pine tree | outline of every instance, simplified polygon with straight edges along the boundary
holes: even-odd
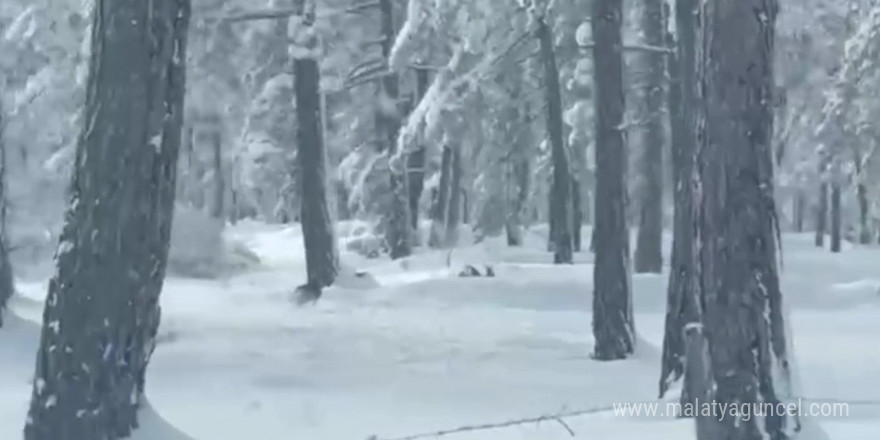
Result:
[[[695,138],[693,119],[695,62],[694,57],[696,0],[675,0],[676,39],[667,36],[668,45],[675,44],[676,54],[668,63],[669,76],[671,81],[669,99],[674,185],[674,210],[673,241],[667,296],[667,305],[660,382],[660,397],[664,395],[670,385],[685,374],[685,348],[683,336],[684,328],[687,323],[700,321],[696,311],[696,299],[693,295],[692,283],[693,267],[693,249],[692,180]],[[684,381],[682,402],[689,401],[688,381]]]
[[[317,37],[311,28],[315,19],[315,3],[307,0],[295,0],[295,7],[297,14],[293,16],[296,32],[294,39],[296,46],[293,53],[294,92],[296,107],[296,128],[299,194],[301,200],[300,219],[303,232],[307,271],[307,286],[319,292],[321,288],[331,285],[338,274],[338,260],[333,223],[328,206],[328,193],[326,175],[326,156],[321,119],[320,74],[317,55],[318,47]]]
[[[791,389],[776,254],[778,228],[773,195],[773,161],[772,154],[775,24],[778,8],[776,0],[719,0],[704,3],[699,22],[697,60],[698,104],[696,114],[697,137],[695,202],[696,252],[695,284],[703,306],[702,321],[709,354],[709,399],[720,404],[775,404],[779,402],[779,390]],[[785,419],[776,413],[763,418],[698,417],[698,440],[785,438]]]
[[[633,352],[635,341],[632,302],[628,230],[626,223],[626,194],[625,175],[626,151],[623,121],[625,106],[623,85],[622,22],[623,13],[622,0],[594,0],[592,7],[592,29],[595,84],[596,178],[594,246],[595,250],[593,311],[594,357],[601,360],[624,359]]]
[[[640,160],[639,225],[634,258],[634,268],[637,273],[660,273],[662,269],[663,195],[663,151],[666,141],[665,127],[663,115],[664,94],[664,85],[666,78],[666,53],[653,51],[645,51],[641,54],[647,74],[642,96],[645,101],[646,122],[642,132],[642,155]],[[666,0],[645,0],[642,4],[641,11],[642,15],[641,26],[646,46],[663,47],[666,29],[663,8]]]
[[[160,317],[159,302],[167,258],[175,194],[176,166],[182,130],[187,33],[190,9],[190,0],[95,0],[91,41],[92,50],[85,108],[86,115],[77,147],[68,208],[56,256],[57,271],[48,288],[31,401],[24,433],[24,440],[118,439],[129,436],[137,424],[136,412],[143,394],[146,369],[153,350]]]
[[[9,300],[14,293],[14,282],[11,262],[9,257],[9,253],[7,235],[7,209],[6,180],[7,160],[4,127],[5,121],[4,108],[0,100],[0,327],[3,327],[3,315],[5,311]]]
[[[562,102],[561,91],[552,30],[543,17],[538,17],[537,35],[539,40],[541,63],[543,67],[545,100],[547,107],[547,131],[551,148],[552,168],[552,184],[550,192],[550,204],[551,240],[555,264],[569,264],[573,262],[573,246],[572,185],[573,181],[569,167],[569,160],[563,136]]]

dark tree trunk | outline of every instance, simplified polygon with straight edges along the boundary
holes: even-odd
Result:
[[[700,321],[692,286],[693,266],[693,251],[692,178],[694,163],[694,145],[696,141],[694,130],[693,110],[695,105],[695,52],[696,0],[675,0],[677,42],[669,34],[666,45],[676,47],[676,55],[669,60],[668,67],[670,82],[669,104],[672,145],[672,163],[674,182],[674,211],[672,252],[669,277],[659,393],[662,398],[670,386],[686,374],[684,329],[687,324]],[[693,395],[689,387],[692,381],[685,380],[682,384],[681,400],[683,404],[688,403]]]
[[[213,194],[211,210],[212,216],[217,219],[224,219],[225,206],[225,181],[223,169],[222,132],[221,120],[219,115],[213,115],[206,122],[209,127],[209,134],[213,157]]]
[[[623,84],[622,33],[622,0],[593,0],[592,5],[592,26],[596,115],[595,121],[596,159],[595,229],[594,234],[595,250],[593,310],[594,358],[601,360],[625,359],[633,352],[635,342],[630,271],[629,236],[626,221],[627,200],[625,178],[626,149],[622,124],[625,108]]]
[[[160,318],[159,300],[167,260],[175,194],[176,167],[181,139],[187,34],[190,6],[189,0],[99,0],[95,2],[90,69],[85,106],[87,126],[83,127],[77,146],[69,203],[56,257],[57,270],[49,285],[34,378],[33,392],[24,433],[24,440],[113,440],[129,436],[137,424],[136,412],[143,393],[146,368],[154,348]]]
[[[432,205],[432,224],[429,239],[429,246],[435,248],[445,246],[445,234],[447,230],[447,219],[449,203],[451,197],[450,186],[452,171],[452,166],[453,152],[451,147],[444,146],[442,150],[441,164],[439,184]]]
[[[300,190],[300,218],[304,240],[307,274],[307,285],[319,293],[321,288],[331,285],[337,276],[339,263],[334,234],[334,226],[328,207],[328,195],[326,173],[326,158],[321,119],[320,76],[318,60],[312,57],[294,58],[293,62],[295,103],[296,103],[296,125],[297,154]],[[303,32],[307,33],[314,24],[315,17],[313,9],[306,8],[305,0],[298,0],[299,15],[303,15]],[[297,52],[308,53],[314,52],[317,45],[316,38],[309,38],[304,42],[306,50]]]
[[[573,241],[573,248],[574,252],[581,252],[582,248],[582,228],[584,221],[584,217],[582,205],[581,182],[576,178],[572,178],[571,185],[573,219],[572,223]]]
[[[409,204],[411,226],[418,234],[419,212],[419,203],[424,187],[424,183],[426,156],[425,145],[419,145],[414,152],[408,154],[407,165],[408,176]],[[416,85],[417,99],[413,106],[423,99],[429,86],[429,81],[428,70],[424,69],[416,69]]]
[[[538,22],[537,34],[540,45],[541,60],[544,71],[544,85],[547,108],[547,130],[550,143],[553,168],[550,202],[551,241],[553,244],[554,264],[571,264],[573,260],[573,246],[571,204],[571,184],[572,180],[563,135],[562,104],[558,69],[556,63],[552,31],[542,17]]]
[[[802,188],[798,187],[793,200],[793,225],[796,232],[801,233],[804,229],[804,220],[806,204],[806,198]]]
[[[394,260],[406,257],[412,254],[412,249],[409,214],[409,199],[407,188],[406,171],[404,166],[391,166],[390,167],[390,201],[385,220],[386,234],[385,240],[389,250],[389,256]],[[385,75],[382,80],[382,91],[385,99],[392,103],[395,107],[393,114],[383,113],[380,118],[381,122],[382,139],[385,144],[385,151],[390,161],[396,156],[398,134],[400,126],[399,95],[399,81],[397,75]],[[378,0],[381,16],[382,54],[384,59],[389,59],[396,33],[393,20],[393,0]]]
[[[857,199],[859,208],[859,244],[869,244],[871,241],[871,231],[869,223],[869,203],[866,185],[861,181],[857,183],[856,188]]]
[[[528,158],[521,154],[514,157],[513,174],[513,179],[517,191],[512,204],[508,211],[508,217],[505,226],[507,238],[507,244],[510,246],[522,246],[523,242],[522,229],[522,214],[525,207],[530,189],[530,168]]]
[[[827,172],[827,162],[824,157],[819,159],[819,168],[820,184],[818,188],[818,201],[816,215],[816,226],[815,245],[818,247],[824,247],[824,241],[827,227],[828,211],[828,183],[825,176]]]
[[[835,174],[831,182],[830,209],[830,248],[831,252],[837,253],[841,251],[842,228],[841,209],[841,186],[839,180]]]
[[[470,224],[470,206],[469,201],[470,199],[469,194],[466,189],[462,188],[460,189],[461,205],[461,224]]]
[[[12,267],[10,262],[7,238],[7,211],[6,182],[7,158],[5,140],[5,123],[2,102],[0,102],[0,327],[3,327],[3,316],[9,300],[14,293],[14,283]]]
[[[695,284],[703,305],[703,320],[711,362],[711,400],[722,405],[778,404],[777,388],[790,389],[780,286],[777,271],[776,251],[778,231],[773,194],[772,132],[773,128],[773,57],[777,8],[776,0],[717,0],[703,4],[697,60],[700,103],[697,107],[697,145],[695,207],[697,232],[694,249],[696,253]],[[701,414],[697,422],[708,427],[697,440],[735,440],[782,439],[785,419],[774,415],[758,418],[714,417]]]
[[[449,184],[449,193],[448,212],[446,218],[445,246],[450,247],[454,247],[458,242],[462,210],[462,195],[463,191],[461,187],[462,174],[461,153],[459,148],[452,148],[451,173]]]
[[[637,236],[634,260],[635,273],[660,273],[662,269],[663,191],[663,152],[665,141],[663,110],[666,54],[646,51],[643,55],[647,71],[647,79],[643,94],[646,103],[647,121],[643,131],[641,166],[641,181],[639,219],[640,223]],[[644,0],[642,7],[642,28],[646,45],[658,47],[663,46],[666,30],[663,7],[665,0]]]

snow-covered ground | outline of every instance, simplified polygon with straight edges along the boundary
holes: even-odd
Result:
[[[381,439],[584,408],[602,408],[618,402],[655,401],[667,276],[635,276],[634,285],[638,354],[625,362],[591,361],[591,254],[579,254],[575,266],[552,266],[540,230],[530,233],[525,248],[511,249],[496,240],[449,252],[426,252],[401,262],[368,259],[345,253],[346,276],[315,305],[299,308],[289,299],[294,287],[304,282],[300,229],[247,224],[228,230],[229,236],[244,243],[263,259],[261,267],[219,280],[168,279],[164,293],[161,341],[149,370],[147,394],[151,404],[142,414],[143,428],[134,435],[138,440],[287,440],[291,439],[362,440],[374,435]],[[836,255],[813,248],[810,235],[784,236],[783,285],[792,313],[795,353],[801,384],[800,397],[851,402],[849,417],[807,419],[806,439],[875,439],[880,423],[880,377],[876,373],[880,360],[880,249],[852,248]],[[20,438],[28,400],[45,283],[20,283],[21,295],[13,300],[11,325],[0,330],[0,440]],[[454,435],[451,440],[550,439],[575,438],[641,440],[647,438],[685,440],[694,437],[692,420],[615,416],[610,410],[566,420],[567,427],[556,421]],[[494,265],[496,278],[459,278],[454,275],[467,263]],[[378,288],[351,275],[354,269],[370,271]]]

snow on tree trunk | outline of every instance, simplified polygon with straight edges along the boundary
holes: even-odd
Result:
[[[773,193],[772,133],[773,129],[773,59],[777,5],[775,0],[718,0],[702,4],[697,49],[698,83],[696,179],[694,193],[696,233],[694,249],[696,257],[695,285],[703,306],[702,322],[709,345],[712,385],[711,400],[722,405],[778,404],[778,391],[791,388],[776,256],[778,230]],[[707,432],[701,432],[697,440],[736,439],[762,439],[765,431],[771,439],[785,438],[786,420],[775,414],[760,418],[727,417],[721,418],[700,414],[697,426],[708,425]]]
[[[7,160],[5,139],[4,134],[5,122],[2,102],[0,102],[0,327],[3,327],[3,315],[9,300],[14,292],[14,282],[7,241],[7,217],[6,178]]]
[[[29,410],[24,433],[24,440],[117,439],[129,436],[137,424],[136,411],[143,395],[146,369],[155,345],[160,316],[159,301],[167,260],[175,194],[176,164],[181,140],[187,32],[190,8],[189,0],[95,0],[92,29],[90,69],[85,106],[86,118],[76,149],[69,204],[56,255],[57,270],[49,285]]]
[[[409,215],[409,203],[405,165],[396,156],[398,134],[401,124],[399,106],[399,80],[396,74],[387,74],[382,79],[382,107],[387,107],[380,110],[380,130],[385,147],[385,151],[389,158],[390,178],[390,201],[385,220],[385,238],[391,259],[399,259],[411,255],[412,249]],[[389,60],[395,39],[393,0],[379,0],[378,4],[381,14],[382,54],[384,59]]]
[[[676,39],[667,36],[667,46],[676,46],[676,55],[669,60],[668,67],[670,82],[669,104],[672,145],[672,163],[674,182],[674,209],[672,253],[667,294],[667,306],[662,354],[659,394],[661,398],[672,384],[686,374],[684,328],[687,324],[700,320],[696,310],[697,303],[691,283],[693,272],[693,250],[692,181],[695,137],[693,116],[695,84],[694,80],[695,68],[695,28],[696,0],[675,0]],[[689,402],[691,394],[688,388],[689,381],[684,380],[681,397],[682,403]]]
[[[441,155],[441,164],[439,184],[432,205],[432,224],[429,239],[429,246],[436,248],[445,245],[445,238],[448,209],[450,197],[450,184],[452,172],[452,159],[453,153],[450,147],[444,145]]]
[[[424,145],[420,145],[412,152],[407,155],[407,169],[409,196],[409,205],[411,226],[418,234],[419,212],[419,203],[424,188],[424,184],[426,157],[426,149]],[[416,69],[416,103],[425,97],[429,86],[429,73],[427,69]]]
[[[449,192],[448,211],[445,224],[446,228],[444,242],[446,247],[453,247],[457,245],[459,237],[459,230],[461,221],[462,211],[463,192],[461,187],[462,173],[461,153],[460,148],[452,148],[451,173],[449,183]]]
[[[645,101],[646,123],[642,133],[642,154],[640,162],[641,174],[639,198],[639,223],[634,259],[634,268],[636,273],[660,273],[662,269],[663,193],[663,150],[665,146],[664,120],[663,116],[666,54],[646,51],[642,55],[647,72],[647,76],[642,94]],[[642,5],[642,15],[641,26],[646,46],[662,47],[664,43],[666,27],[663,8],[666,0],[645,0]]]
[[[625,108],[623,84],[622,31],[621,27],[623,15],[622,0],[594,0],[592,4],[592,27],[595,93],[596,180],[594,240],[595,252],[593,309],[594,358],[601,360],[624,359],[634,352],[635,336],[633,319],[628,230],[626,223],[627,198],[625,180],[626,151],[623,122]]]
[[[540,55],[544,73],[544,88],[547,107],[547,131],[551,148],[552,168],[552,182],[550,194],[550,204],[551,240],[555,264],[569,264],[573,262],[573,244],[571,207],[571,188],[572,180],[563,135],[562,103],[559,76],[554,48],[552,31],[542,16],[538,21],[537,35],[540,45]]]
[[[321,288],[331,285],[337,276],[339,268],[333,221],[328,208],[328,195],[326,166],[326,156],[321,119],[320,73],[316,52],[318,43],[313,31],[315,17],[313,7],[306,7],[306,0],[296,0],[300,27],[294,40],[299,46],[293,52],[294,90],[296,109],[296,123],[297,157],[300,205],[300,218],[304,241],[307,273],[307,286],[319,292]]]

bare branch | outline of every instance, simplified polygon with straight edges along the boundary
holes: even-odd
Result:
[[[634,44],[628,44],[621,46],[622,51],[627,52],[648,52],[653,53],[674,54],[675,50],[672,48],[659,46],[655,46]],[[591,49],[595,47],[595,44],[591,43],[577,46],[581,49]]]
[[[293,9],[280,9],[278,10],[271,10],[247,12],[239,15],[233,15],[220,18],[219,21],[230,22],[238,22],[262,20],[282,19],[291,17],[299,13]]]
[[[244,12],[239,14],[220,17],[213,17],[205,18],[205,21],[213,22],[217,21],[230,22],[239,22],[265,20],[273,20],[289,18],[300,13],[295,9],[271,9],[267,10]],[[334,9],[322,11],[322,13],[317,14],[317,18],[327,18],[338,15],[345,14],[356,14],[374,8],[378,6],[378,2],[373,0],[369,0],[341,9]]]
[[[489,430],[505,428],[516,426],[536,424],[546,421],[554,421],[560,424],[571,436],[575,435],[574,431],[562,420],[566,418],[571,418],[600,413],[614,410],[614,406],[605,406],[579,410],[566,411],[555,414],[550,414],[527,418],[511,420],[502,422],[463,426],[456,428],[418,434],[403,437],[382,439],[375,436],[368,437],[373,440],[415,440],[425,438],[439,437],[454,434],[468,432]]]

